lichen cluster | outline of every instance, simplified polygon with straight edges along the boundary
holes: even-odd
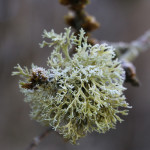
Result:
[[[51,42],[42,41],[41,47],[48,46],[53,46],[53,50],[50,57],[48,59],[48,69],[46,69],[33,65],[29,71],[26,67],[22,69],[19,64],[16,68],[18,70],[12,74],[15,75],[19,75],[24,78],[19,83],[21,92],[25,94],[25,101],[31,104],[31,117],[41,123],[47,126],[50,126],[57,131],[74,144],[76,144],[77,140],[85,136],[89,132],[96,131],[103,134],[111,128],[115,128],[117,121],[123,121],[118,115],[120,114],[127,115],[127,110],[125,109],[129,107],[122,92],[126,89],[123,86],[125,75],[120,63],[115,57],[114,49],[106,44],[96,45],[92,46],[87,43],[87,37],[84,36],[85,33],[82,28],[78,37],[71,33],[71,29],[67,28],[63,34],[56,34],[52,29],[51,33],[44,30],[43,38],[51,39]],[[75,48],[76,52],[71,58],[69,53],[72,48]]]

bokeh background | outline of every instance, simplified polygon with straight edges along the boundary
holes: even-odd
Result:
[[[40,66],[46,66],[46,61],[51,50],[47,48],[40,49],[38,44],[42,41],[41,35],[44,29],[50,30],[53,29],[58,33],[63,31],[66,26],[62,17],[69,12],[67,8],[59,4],[58,0],[0,0],[0,150],[22,150],[26,148],[34,137],[45,130],[41,125],[30,119],[29,114],[29,106],[23,100],[23,95],[19,92],[18,83],[19,78],[10,76],[13,68],[17,63],[30,67],[31,62]],[[125,117],[123,123],[118,123],[116,130],[111,130],[105,134],[92,133],[79,141],[81,145],[77,146],[74,146],[69,143],[65,143],[59,135],[52,133],[41,143],[37,150],[115,150],[150,150],[150,50],[143,53],[134,61],[141,84],[140,88],[133,87],[128,84],[125,85],[129,88],[126,92],[127,101],[134,107],[130,111],[129,115]],[[91,4],[87,6],[86,10],[87,10],[89,14],[94,15],[101,24],[101,28],[93,32],[93,36],[101,40],[113,41],[114,42],[122,41],[129,42],[137,38],[150,28],[150,0],[92,0]]]

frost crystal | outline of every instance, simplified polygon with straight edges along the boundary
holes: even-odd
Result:
[[[50,32],[44,31],[43,38],[47,38],[51,39],[51,42],[42,41],[41,48],[46,45],[50,47],[53,46],[54,49],[47,61],[49,69],[46,69],[32,65],[32,68],[29,72],[27,68],[22,69],[19,65],[16,68],[19,72],[13,72],[13,75],[20,75],[25,79],[19,82],[20,86],[21,92],[25,94],[25,101],[30,103],[31,109],[31,117],[41,123],[47,126],[51,126],[57,131],[74,144],[75,144],[78,139],[85,136],[89,132],[96,131],[103,134],[111,128],[115,128],[116,122],[123,120],[118,115],[120,114],[127,115],[127,110],[120,107],[129,108],[128,104],[125,100],[123,93],[125,89],[123,86],[125,73],[124,72],[119,61],[115,57],[114,49],[106,44],[96,45],[92,46],[87,43],[87,37],[84,36],[85,33],[82,28],[78,37],[71,33],[71,29],[67,28],[64,34],[56,34],[53,30]],[[69,52],[73,47],[77,52],[70,58]]]

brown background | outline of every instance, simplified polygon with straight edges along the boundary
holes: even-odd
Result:
[[[59,4],[57,0],[0,0],[0,150],[22,150],[26,148],[34,136],[40,134],[45,128],[29,118],[29,105],[23,102],[24,97],[19,91],[17,82],[19,78],[10,76],[13,69],[13,67],[18,63],[29,67],[32,62],[40,66],[46,66],[46,61],[50,51],[48,48],[40,49],[38,44],[42,41],[41,36],[43,29],[51,30],[53,28],[57,33],[62,32],[64,27],[66,27],[62,17],[68,12],[67,8]],[[149,60],[150,51],[141,54],[134,63],[137,68],[137,73],[142,84],[138,89],[127,84],[128,89],[126,92],[127,100],[133,107],[130,111],[129,116],[123,118],[126,120],[121,124],[117,123],[117,129],[103,134],[93,133],[80,140],[80,146],[75,146],[64,142],[57,134],[53,133],[46,138],[39,146],[38,150],[112,150],[150,150],[150,58]],[[92,0],[91,4],[87,6],[87,11],[96,17],[101,23],[101,28],[93,32],[93,36],[101,40],[105,40],[117,42],[118,41],[124,41],[129,42],[141,35],[150,28],[150,0]]]

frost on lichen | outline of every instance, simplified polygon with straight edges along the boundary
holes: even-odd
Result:
[[[44,125],[53,127],[53,129],[57,131],[70,141],[75,144],[77,140],[85,136],[89,132],[96,131],[103,134],[111,128],[115,128],[117,121],[121,122],[122,120],[118,114],[127,115],[127,110],[125,109],[129,107],[122,92],[126,89],[123,86],[125,74],[119,61],[115,57],[114,49],[106,44],[96,45],[92,46],[87,43],[87,37],[85,37],[83,29],[81,29],[78,38],[72,33],[70,28],[67,28],[63,34],[56,34],[53,30],[49,32],[44,31],[43,38],[47,38],[51,39],[51,42],[42,41],[41,47],[47,46],[55,48],[48,59],[48,69],[46,69],[32,65],[31,69],[21,68],[19,64],[16,68],[18,70],[12,74],[15,75],[19,75],[24,78],[19,83],[21,92],[25,94],[25,101],[31,104],[31,117]],[[69,53],[72,48],[75,48],[76,52],[71,58]]]

